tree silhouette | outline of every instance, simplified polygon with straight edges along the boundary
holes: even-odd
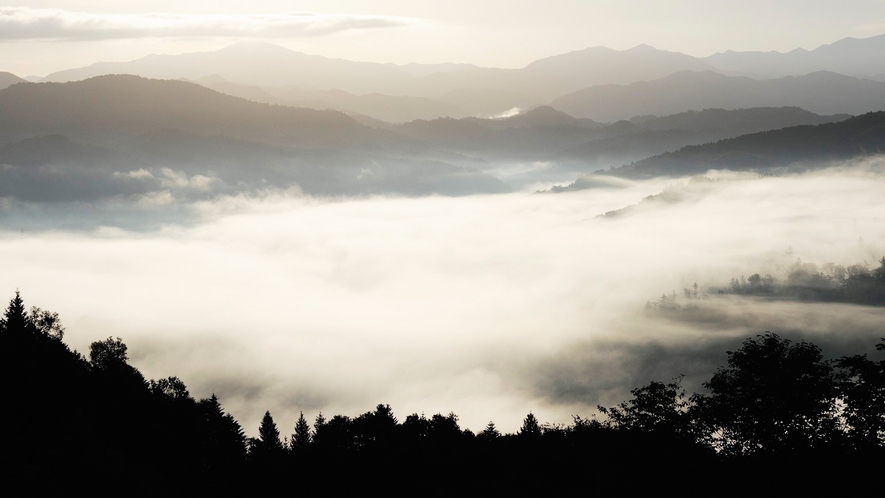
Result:
[[[541,435],[542,433],[540,426],[537,419],[531,411],[525,418],[521,427],[517,433],[517,435],[527,437],[536,437]]]
[[[250,455],[254,460],[265,462],[279,459],[284,454],[284,445],[280,438],[280,433],[269,411],[266,412],[261,421],[259,428],[259,436],[250,440]]]
[[[477,434],[478,438],[488,441],[492,441],[501,437],[501,433],[500,432],[495,425],[493,421],[490,421],[484,429],[484,430]]]
[[[615,407],[611,408],[598,407],[599,411],[608,417],[606,424],[611,427],[620,430],[639,431],[679,437],[690,437],[691,429],[691,422],[688,410],[688,404],[683,387],[681,387],[681,377],[668,384],[657,381],[653,381],[646,386],[631,390],[634,398]]]
[[[831,366],[823,360],[821,350],[815,345],[804,342],[794,344],[770,332],[753,339],[746,339],[738,351],[728,353],[728,366],[718,370],[704,386],[711,391],[709,395],[696,395],[691,398],[697,404],[694,413],[704,428],[708,442],[727,454],[749,454],[767,452],[814,449],[823,445],[833,437],[836,425],[835,412],[835,384]]]
[[[32,306],[28,314],[31,322],[40,332],[47,336],[58,340],[62,340],[64,335],[65,329],[61,323],[58,313],[40,309],[39,307]]]
[[[1,325],[4,331],[13,333],[20,332],[24,332],[29,322],[23,301],[18,290],[17,290],[14,297],[10,302],[5,312]]]
[[[880,447],[885,443],[885,360],[871,361],[865,354],[839,358],[835,363],[839,370],[839,397],[843,404],[842,413],[848,438],[852,447],[856,449],[864,449]],[[885,337],[876,347],[878,351],[885,349]]]
[[[214,468],[225,469],[234,467],[242,463],[246,454],[246,437],[240,425],[233,416],[224,412],[216,396],[212,394],[210,398],[202,399],[198,404],[203,423],[201,425],[204,454],[207,466]]]
[[[90,361],[94,368],[101,370],[107,370],[116,369],[123,365],[127,365],[128,359],[127,347],[118,336],[115,340],[112,336],[105,340],[93,342],[90,346]]]
[[[293,434],[292,435],[290,441],[292,451],[307,448],[310,444],[312,440],[311,428],[304,417],[303,412],[301,412],[295,425]]]
[[[190,399],[190,394],[185,384],[178,378],[173,376],[157,381],[151,380],[149,386],[153,394],[166,398],[177,400]]]

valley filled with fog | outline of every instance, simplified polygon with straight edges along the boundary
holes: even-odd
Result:
[[[0,340],[30,329],[91,357],[79,371],[104,374],[90,347],[116,348],[118,363],[137,368],[133,386],[108,392],[110,418],[127,388],[166,401],[176,397],[232,415],[236,458],[260,464],[265,435],[249,440],[271,411],[281,427],[292,428],[300,413],[318,423],[301,431],[305,444],[314,444],[324,416],[355,415],[387,403],[399,417],[456,413],[461,427],[479,433],[491,419],[504,434],[515,434],[528,412],[544,423],[537,434],[577,433],[602,408],[627,400],[635,387],[676,379],[687,392],[704,393],[704,384],[745,340],[769,331],[796,343],[807,339],[821,346],[829,358],[874,351],[885,317],[885,36],[845,37],[809,50],[767,52],[730,50],[702,57],[639,44],[623,50],[591,45],[550,53],[518,67],[485,67],[466,62],[406,63],[348,60],[302,52],[253,34],[198,53],[138,54],[79,67],[60,59],[44,77],[0,71],[0,262],[0,291],[45,310],[10,312],[0,321]],[[106,43],[141,29],[143,18],[71,14],[48,9],[0,8],[0,25],[27,32],[92,33]],[[290,28],[324,22],[348,32],[347,17],[280,16]],[[393,29],[417,20],[357,18]],[[57,311],[67,331],[36,326]],[[674,398],[670,415],[688,413]],[[611,417],[595,427],[614,428]]]
[[[58,312],[68,330],[64,341],[83,353],[93,341],[120,336],[129,347],[131,363],[148,377],[179,376],[199,398],[214,393],[251,434],[267,409],[283,427],[291,427],[299,414],[360,413],[380,403],[389,403],[397,413],[457,413],[462,426],[479,431],[491,418],[503,430],[514,431],[530,410],[544,421],[565,423],[627,398],[632,387],[685,374],[683,386],[697,390],[742,339],[767,331],[820,343],[829,354],[870,350],[881,335],[885,308],[717,294],[732,279],[757,273],[783,276],[795,262],[877,267],[885,252],[885,160],[874,156],[774,174],[711,171],[703,175],[643,180],[586,176],[584,189],[559,193],[534,193],[575,176],[535,177],[508,192],[452,196],[379,194],[321,196],[275,186],[192,197],[180,193],[209,181],[169,169],[158,191],[89,201],[27,202],[7,197],[0,206],[1,289],[20,290],[27,303]],[[645,305],[673,292],[689,312],[662,315]],[[502,161],[496,175],[551,171],[551,165]],[[704,299],[682,294],[696,283]]]

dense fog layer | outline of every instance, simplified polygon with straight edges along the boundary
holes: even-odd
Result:
[[[92,341],[119,335],[129,347],[131,362],[149,377],[179,376],[196,396],[216,395],[253,435],[265,410],[270,410],[285,434],[300,412],[356,415],[388,402],[401,420],[409,413],[456,412],[463,426],[479,431],[491,418],[503,430],[515,430],[529,410],[547,422],[570,422],[572,413],[588,417],[598,404],[611,405],[629,397],[629,390],[653,379],[666,380],[684,374],[686,387],[697,389],[743,338],[768,330],[821,344],[830,356],[870,349],[883,333],[885,309],[843,304],[799,303],[713,295],[699,303],[703,312],[677,317],[648,313],[645,303],[697,283],[702,290],[757,271],[777,274],[796,261],[877,264],[885,250],[885,161],[878,160],[784,178],[710,173],[712,181],[658,180],[604,186],[556,195],[519,193],[458,197],[319,199],[281,191],[180,204],[166,202],[22,205],[8,202],[0,206],[3,230],[0,234],[0,286],[10,298],[17,287],[28,304],[59,312],[67,328],[66,341],[83,353]],[[627,207],[615,216],[598,216]]]

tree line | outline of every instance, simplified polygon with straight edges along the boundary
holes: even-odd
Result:
[[[613,407],[599,407],[599,417],[574,416],[571,424],[544,424],[529,412],[516,433],[502,433],[492,421],[478,433],[461,427],[456,414],[410,415],[401,421],[386,403],[356,417],[320,414],[310,424],[301,412],[292,430],[280,429],[267,411],[254,438],[247,438],[240,424],[224,410],[216,396],[196,400],[179,378],[148,380],[128,362],[128,349],[121,339],[113,337],[91,343],[87,359],[63,343],[64,328],[57,314],[37,308],[27,309],[17,292],[0,321],[0,351],[4,352],[0,382],[5,404],[0,420],[6,431],[2,447],[5,479],[57,491],[85,478],[98,493],[123,492],[129,494],[244,493],[275,489],[297,475],[296,490],[333,494],[365,490],[379,484],[392,493],[469,494],[543,492],[592,481],[596,489],[615,489],[638,472],[647,477],[646,486],[689,469],[711,482],[755,469],[776,478],[784,471],[824,471],[837,482],[845,476],[873,472],[885,456],[885,360],[873,360],[862,354],[827,360],[818,346],[804,341],[795,343],[768,332],[745,340],[739,349],[727,352],[727,362],[704,384],[705,392],[688,395],[677,378],[669,382],[654,381],[631,391],[633,398]],[[885,350],[885,338],[875,348]]]
[[[865,263],[861,263],[845,266],[828,263],[819,267],[815,264],[796,261],[788,270],[785,278],[781,280],[769,274],[763,276],[757,273],[749,277],[733,278],[727,287],[715,290],[721,294],[731,294],[772,297],[811,301],[842,302],[866,305],[885,306],[885,256],[880,261],[880,266],[872,269]]]

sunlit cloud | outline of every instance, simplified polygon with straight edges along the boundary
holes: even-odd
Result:
[[[22,7],[0,7],[0,40],[54,39],[75,41],[142,38],[209,37],[289,38],[324,36],[345,31],[403,27],[415,24],[417,20],[407,17],[291,12],[268,14],[238,15],[192,15],[157,13],[129,15],[74,12],[58,9],[34,9]]]

